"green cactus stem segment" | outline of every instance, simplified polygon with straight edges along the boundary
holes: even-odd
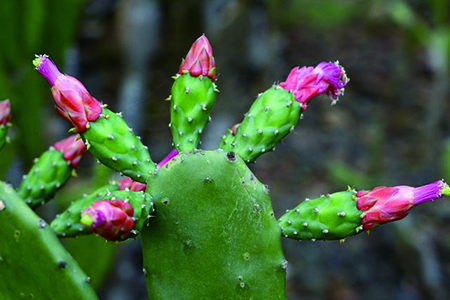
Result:
[[[85,195],[81,198],[73,202],[63,213],[59,215],[52,221],[50,225],[58,236],[63,237],[74,237],[80,235],[91,234],[92,232],[88,227],[83,225],[81,221],[81,212],[94,203],[101,200],[106,198],[113,192],[118,190],[119,186],[116,184],[109,184],[100,188],[94,192],[88,195]]]
[[[101,163],[131,178],[135,181],[146,183],[148,176],[156,169],[156,164],[152,161],[147,147],[143,145],[139,138],[134,134],[132,130],[121,116],[103,107],[102,113],[96,121],[88,123],[86,131],[80,134],[89,152],[95,156]]]
[[[43,204],[53,198],[58,189],[65,185],[74,174],[74,170],[71,166],[71,162],[64,159],[64,154],[53,147],[50,147],[50,149],[43,153],[40,157],[36,159],[34,164],[28,174],[23,176],[23,179],[18,189],[19,196],[32,208],[34,208]]]
[[[149,299],[256,299],[285,299],[285,270],[287,263],[283,255],[281,247],[280,230],[274,217],[268,192],[264,185],[260,183],[248,168],[243,160],[231,153],[220,151],[200,151],[190,153],[182,153],[170,161],[149,178],[147,191],[153,195],[156,207],[155,217],[150,219],[149,227],[145,227],[141,234],[146,278]]]
[[[98,299],[89,283],[89,279],[80,268],[77,263],[64,248],[49,226],[33,212],[17,194],[12,187],[0,181],[0,270],[0,299],[40,299],[57,300],[62,299],[85,300]]]
[[[363,212],[357,209],[356,192],[351,190],[341,192],[337,192],[329,195],[325,195],[315,199],[307,199],[294,208],[286,212],[279,220],[279,224],[281,227],[283,236],[289,238],[299,240],[340,240],[356,234],[363,230],[362,223]]]
[[[217,90],[216,86],[210,78],[202,76],[194,77],[189,74],[180,75],[178,74],[174,77],[175,81],[172,87],[172,94],[170,98],[171,108],[171,121],[170,126],[173,138],[174,147],[180,152],[187,151],[191,151],[197,148],[202,133],[210,118],[210,113],[215,103]]]
[[[136,192],[128,190],[119,191],[117,185],[111,184],[101,188],[95,192],[72,203],[70,207],[52,221],[51,226],[59,237],[75,237],[80,235],[91,234],[93,233],[89,226],[91,226],[93,221],[90,217],[82,214],[82,212],[95,203],[104,200],[112,200],[121,199],[129,203],[133,207],[134,211],[133,217],[134,223],[133,229],[128,236],[128,238],[135,238],[142,229],[144,225],[148,220],[150,215],[154,210],[152,198],[149,194],[141,192]]]
[[[235,136],[230,129],[228,134],[223,137],[220,147],[227,151],[234,151],[247,163],[253,162],[260,156],[265,153],[272,151],[276,145],[284,139],[294,128],[297,123],[301,113],[301,106],[295,99],[292,93],[283,89],[278,86],[274,86],[265,92],[259,95],[253,104],[240,125],[236,127]]]

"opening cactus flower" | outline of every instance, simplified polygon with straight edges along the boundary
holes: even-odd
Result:
[[[48,82],[51,85],[53,97],[56,103],[55,107],[58,113],[70,122],[71,122],[78,132],[85,132],[87,123],[98,119],[102,110],[100,102],[90,95],[86,88],[75,78],[61,73],[53,62],[45,55],[39,55],[33,62],[36,69]]]
[[[200,75],[209,77],[212,81],[216,81],[216,73],[215,60],[213,56],[212,48],[208,40],[204,34],[194,42],[186,57],[182,62],[179,69],[179,74],[184,74],[187,72],[194,77],[199,77]]]
[[[327,62],[320,62],[315,68],[311,67],[296,67],[292,69],[285,82],[280,83],[281,87],[292,92],[297,101],[302,104],[302,111],[304,111],[311,100],[318,95],[325,94],[331,98],[334,104],[337,101],[339,96],[343,94],[345,85],[347,84],[349,80],[346,75],[345,69],[337,63]]]
[[[10,104],[9,100],[3,100],[5,101],[0,101],[0,126],[5,126],[9,123],[10,119]]]
[[[411,209],[418,205],[429,201],[433,201],[442,197],[450,195],[450,188],[444,181],[440,180],[417,188],[406,186],[384,187],[377,187],[369,191],[360,191],[356,194],[357,200],[357,208],[363,212],[363,216],[362,225],[365,230],[369,230],[381,224],[402,219],[407,216]]]
[[[132,180],[131,178],[127,177],[126,177],[119,182],[119,190],[124,190],[128,189],[129,190],[138,192],[141,191],[145,192],[147,187],[146,184],[140,183]]]
[[[78,134],[65,139],[55,143],[53,146],[55,149],[63,153],[64,159],[69,162],[73,168],[76,168],[83,157],[87,150],[85,145]]]
[[[81,223],[86,226],[90,227],[93,232],[110,241],[123,240],[127,238],[134,225],[134,222],[132,218],[134,211],[133,207],[128,203],[121,200],[102,200],[97,202],[96,202],[91,206],[87,208],[82,212]]]
[[[157,164],[157,168],[161,168],[162,167],[174,157],[178,155],[179,154],[177,150],[175,149],[173,149],[166,157]]]

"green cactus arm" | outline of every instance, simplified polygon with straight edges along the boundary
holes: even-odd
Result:
[[[117,184],[108,184],[98,189],[94,192],[88,195],[85,195],[81,198],[75,201],[62,213],[56,216],[56,218],[52,221],[50,225],[58,236],[63,237],[74,237],[80,235],[91,234],[92,232],[89,228],[81,224],[81,212],[89,206],[98,201],[103,199],[110,193],[119,189]]]
[[[88,123],[87,130],[80,134],[87,147],[89,152],[95,156],[99,161],[110,168],[119,172],[129,177],[138,182],[145,183],[149,175],[156,169],[156,164],[152,161],[147,147],[143,145],[139,138],[134,134],[132,130],[121,116],[103,107],[101,116],[95,121]]]
[[[42,154],[35,162],[28,174],[23,176],[23,179],[18,189],[18,194],[30,207],[34,208],[43,204],[54,196],[58,189],[65,185],[74,174],[69,162],[64,159],[63,153],[52,147]]]
[[[284,139],[294,128],[301,114],[301,106],[295,99],[293,94],[289,91],[285,90],[278,86],[274,86],[258,96],[245,116],[243,122],[237,126],[235,134],[230,131],[227,135],[223,136],[221,144],[219,147],[227,151],[234,151],[247,163],[253,162],[260,156],[265,153],[272,151],[276,145]]]
[[[219,151],[207,151],[185,152],[174,158],[149,178],[147,190],[154,198],[156,208],[155,217],[150,219],[150,227],[144,226],[141,237],[148,294],[151,299],[285,299],[285,269],[287,265],[281,247],[280,230],[274,217],[269,195],[264,185],[260,183],[248,168],[243,160],[233,154]]]
[[[349,188],[347,191],[338,192],[314,199],[307,199],[293,209],[286,212],[279,220],[279,224],[282,230],[282,236],[298,240],[332,240],[343,239],[356,234],[364,230],[368,231],[380,225],[405,218],[414,207],[450,195],[450,188],[442,179],[422,186],[414,187],[402,185],[392,187],[380,186],[368,191],[361,190],[357,192]]]
[[[170,126],[173,138],[174,147],[180,152],[185,151],[191,151],[197,148],[201,134],[208,122],[210,117],[210,113],[215,103],[217,90],[216,86],[210,78],[202,76],[194,77],[188,73],[183,75],[178,74],[174,77],[175,81],[172,87],[172,94],[170,98],[171,108],[171,121]]]
[[[98,299],[95,293],[89,284],[90,279],[83,272],[75,261],[60,243],[50,227],[32,211],[13,189],[14,188],[0,181],[0,269],[0,294],[3,299],[19,299],[23,298],[38,299],[66,299],[81,300]]]
[[[356,234],[362,231],[362,220],[363,212],[357,209],[355,191],[347,190],[349,191],[339,192],[322,196],[315,199],[306,199],[293,209],[287,211],[279,220],[279,224],[282,230],[282,235],[285,237],[298,240],[340,240]]]
[[[9,128],[12,126],[8,125],[0,125],[0,151],[9,141],[8,134]]]
[[[134,238],[138,236],[144,225],[150,217],[150,215],[154,210],[152,198],[150,194],[142,192],[137,192],[126,190],[119,191],[117,186],[112,184],[101,188],[95,192],[74,202],[68,209],[52,221],[51,226],[54,229],[58,236],[67,237],[74,237],[80,235],[89,234],[93,233],[89,226],[83,224],[82,217],[82,212],[97,201],[121,199],[130,203],[134,210],[133,218],[134,222],[133,231],[132,229],[128,238]]]

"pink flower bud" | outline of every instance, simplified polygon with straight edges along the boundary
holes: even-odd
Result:
[[[132,191],[137,191],[135,192],[144,191],[145,193],[146,189],[146,184],[140,183],[132,180],[131,178],[127,177],[126,177],[119,182],[119,190],[123,190],[128,189]]]
[[[175,149],[173,149],[164,159],[157,164],[157,168],[161,168],[162,167],[174,157],[178,155],[178,151]]]
[[[87,150],[80,136],[78,134],[70,136],[70,137],[55,143],[53,146],[55,149],[63,153],[63,156],[65,160],[70,162],[72,167],[76,168],[83,157]]]
[[[10,104],[9,100],[4,100],[6,101],[0,101],[0,126],[4,126],[8,124],[10,120]]]
[[[33,62],[38,72],[48,81],[52,88],[53,97],[56,103],[55,107],[58,113],[64,118],[71,122],[78,132],[84,132],[86,129],[86,123],[97,120],[100,115],[102,110],[100,102],[90,95],[82,83],[77,80],[76,78],[60,73],[55,64],[45,55],[40,55]]]
[[[236,134],[236,132],[241,123],[236,123],[236,124],[232,126],[231,131],[232,135],[235,136]]]
[[[331,98],[335,102],[341,94],[343,94],[345,86],[349,81],[343,68],[336,63],[326,62],[322,62],[314,68],[312,67],[296,67],[292,69],[285,82],[280,83],[281,87],[293,93],[296,100],[302,104],[302,111],[304,111],[311,100],[318,95],[325,94]]]
[[[93,232],[110,241],[123,240],[127,238],[134,225],[133,217],[134,211],[133,207],[128,203],[127,203],[122,200],[103,200],[96,202],[91,206],[85,209],[82,213],[81,223],[90,227]]]
[[[180,74],[184,74],[187,72],[194,77],[199,77],[200,75],[209,77],[212,81],[216,81],[216,71],[212,48],[208,40],[205,35],[203,35],[195,41],[188,53],[185,59],[183,60],[178,73]]]
[[[381,224],[402,219],[407,216],[411,209],[417,205],[438,199],[444,195],[448,195],[448,186],[444,181],[440,180],[421,187],[416,188],[408,186],[382,187],[377,187],[369,191],[360,191],[356,194],[357,200],[357,208],[363,212],[363,218],[362,223],[365,230],[369,230]]]

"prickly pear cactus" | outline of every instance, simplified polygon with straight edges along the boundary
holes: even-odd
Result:
[[[192,153],[182,153],[149,178],[148,189],[154,198],[157,209],[149,224],[142,232],[142,245],[144,253],[144,267],[150,299],[240,299],[285,299],[285,269],[287,265],[281,248],[280,231],[275,219],[267,189],[255,177],[241,158],[225,151],[197,151]]]
[[[60,243],[50,227],[32,211],[18,195],[11,186],[0,181],[0,271],[0,299],[56,299],[78,299],[82,300],[97,299],[96,294],[90,286],[90,278],[84,274],[77,264]]]
[[[171,109],[171,127],[174,149],[158,165],[154,164],[147,149],[134,134],[120,114],[113,113],[91,95],[81,83],[71,76],[62,74],[48,56],[40,55],[34,61],[34,65],[52,87],[52,92],[58,113],[74,126],[73,130],[79,132],[88,150],[103,164],[130,177],[120,182],[120,187],[108,186],[76,202],[52,222],[52,227],[59,236],[75,236],[92,232],[112,241],[120,241],[141,235],[144,258],[144,271],[150,299],[285,299],[285,273],[287,265],[281,246],[281,237],[303,240],[323,240],[344,239],[382,224],[402,219],[417,205],[450,195],[450,187],[441,180],[419,187],[402,186],[378,187],[368,191],[356,191],[351,189],[304,201],[276,221],[266,186],[259,182],[247,166],[260,156],[272,150],[294,127],[312,99],[320,95],[327,95],[335,104],[348,81],[345,71],[338,63],[323,62],[314,67],[293,68],[285,81],[272,87],[257,97],[243,121],[229,130],[218,150],[212,151],[197,150],[201,134],[209,119],[216,95],[216,68],[211,46],[204,35],[195,42],[178,70],[170,99]],[[45,248],[43,254],[52,250]],[[11,239],[12,233],[5,237]]]

